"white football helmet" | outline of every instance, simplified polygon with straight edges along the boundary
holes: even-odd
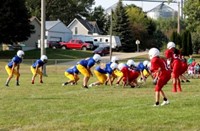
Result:
[[[118,68],[118,67],[117,63],[112,63],[110,66],[111,69],[113,70]]]
[[[48,58],[46,55],[42,55],[40,59],[44,62],[47,62]]]
[[[147,66],[149,62],[150,61],[145,60],[143,63],[144,66]]]
[[[173,42],[168,42],[167,47],[168,49],[175,48],[175,43]]]
[[[93,57],[93,58],[95,61],[96,62],[100,62],[101,60],[101,56],[99,54],[95,54]]]
[[[17,55],[18,57],[23,58],[24,54],[24,51],[20,50],[18,50]]]
[[[135,66],[135,62],[131,59],[130,58],[127,62],[127,64],[130,68],[130,66]]]
[[[160,55],[160,51],[156,48],[152,48],[149,50],[149,54],[148,52],[150,60],[155,57]]]
[[[118,69],[121,70],[126,66],[124,63],[120,63],[118,66]]]
[[[118,63],[119,59],[118,57],[114,56],[111,58],[111,62],[114,63]]]

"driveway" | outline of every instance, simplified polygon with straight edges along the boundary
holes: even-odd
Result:
[[[113,51],[112,56],[116,56],[120,59],[118,60],[122,60],[132,58],[139,56],[148,54],[148,52],[144,51],[146,52],[140,52],[128,53],[118,52],[114,52]],[[110,61],[110,56],[109,55],[107,56],[103,56],[101,61],[104,63],[106,63]],[[76,61],[72,61],[64,63],[59,63],[61,64],[64,65],[62,64],[67,65],[65,64],[70,65],[74,65],[80,60],[74,60]]]
[[[140,52],[128,53],[118,52],[114,52],[113,51],[112,56],[115,56],[119,58],[119,60],[122,60],[132,58],[139,56],[148,54],[148,52],[144,51],[146,52]],[[109,55],[107,56],[102,57],[102,61],[105,62],[103,61],[108,62],[110,60],[110,56]]]

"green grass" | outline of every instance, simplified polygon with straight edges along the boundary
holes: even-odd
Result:
[[[147,131],[174,131],[181,130],[185,131],[192,130],[200,130],[199,124],[200,120],[200,90],[199,86],[200,82],[199,79],[191,79],[191,83],[186,83],[182,84],[183,92],[179,93],[172,93],[171,90],[172,85],[171,81],[163,88],[170,101],[170,105],[159,107],[153,107],[154,101],[154,87],[151,82],[151,78],[148,78],[147,83],[140,88],[129,88],[102,86],[85,89],[81,88],[82,77],[77,86],[70,85],[63,87],[60,85],[67,80],[64,75],[65,66],[47,66],[48,77],[44,77],[44,84],[39,84],[38,76],[36,79],[35,85],[30,84],[31,78],[30,70],[28,65],[22,64],[21,67],[20,87],[15,86],[15,79],[11,80],[9,89],[3,86],[6,80],[7,76],[2,66],[0,69],[1,72],[0,77],[0,104],[0,130],[31,130],[40,131],[47,130],[51,131],[60,130],[87,130],[94,131],[98,130],[100,131],[104,130],[119,131],[132,131],[136,130]],[[90,79],[90,83],[96,80],[94,77]],[[1,63],[3,66],[5,63]]]
[[[73,59],[84,58],[92,56],[92,52],[90,51],[73,50],[54,49],[48,49],[50,48],[46,49],[46,54],[48,54],[48,58],[51,59]],[[37,50],[25,51],[25,55],[24,58],[27,59],[36,59],[40,58],[40,49],[35,49]],[[16,53],[16,51],[0,51],[0,58],[3,59],[11,59]]]

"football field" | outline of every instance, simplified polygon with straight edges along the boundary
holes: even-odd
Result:
[[[160,131],[158,130],[167,131],[193,131],[200,130],[200,79],[190,79],[191,83],[182,83],[183,92],[171,93],[172,84],[171,80],[163,89],[168,97],[170,104],[165,106],[153,107],[154,101],[154,86],[150,77],[148,81],[139,88],[132,88],[128,87],[124,88],[120,86],[102,86],[85,89],[81,88],[82,76],[77,85],[73,85],[61,86],[63,82],[67,81],[64,75],[65,66],[47,66],[47,75],[49,76],[43,78],[44,84],[39,84],[39,78],[37,77],[34,85],[31,84],[31,80],[32,74],[30,73],[29,66],[23,65],[22,66],[20,81],[20,86],[15,86],[15,81],[13,77],[8,88],[4,86],[7,76],[7,75],[2,65],[1,67],[0,82],[0,130],[6,131],[9,130],[30,130],[41,131],[70,130],[109,131],[107,130],[116,131],[133,131],[137,130],[146,131]],[[89,83],[93,82],[97,79],[94,77],[90,79]]]

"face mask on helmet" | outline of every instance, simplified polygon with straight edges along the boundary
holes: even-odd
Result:
[[[147,60],[143,62],[143,64],[146,68],[147,66],[149,62],[149,60],[148,62]]]
[[[128,59],[127,64],[129,67],[134,67],[135,66],[135,62],[133,60],[129,60]]]
[[[119,63],[119,59],[115,56],[114,55],[111,59],[112,64],[113,63],[117,63],[118,64]]]
[[[48,61],[48,59],[46,55],[42,55],[41,58],[41,60],[45,63],[49,62]]]
[[[17,56],[21,58],[25,57],[24,56],[24,52],[21,50],[20,49],[17,53]]]
[[[93,57],[93,58],[97,64],[99,64],[101,60],[101,56],[99,54],[95,54]]]
[[[117,69],[118,65],[116,63],[112,63],[110,66],[112,70],[113,70]]]

